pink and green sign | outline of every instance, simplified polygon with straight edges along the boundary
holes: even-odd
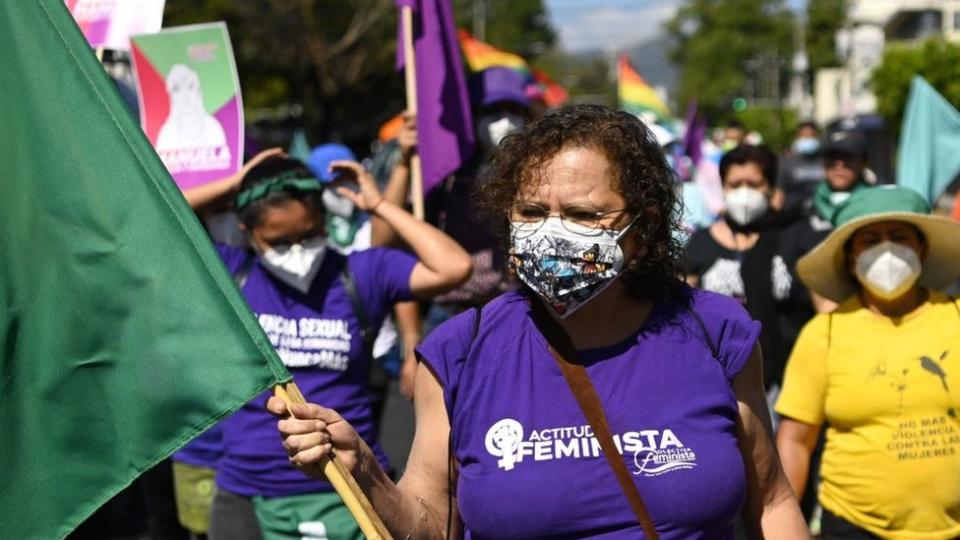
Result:
[[[161,27],[165,1],[161,0],[65,0],[67,6],[91,47],[124,50],[129,50],[129,39],[131,35],[158,32]]]
[[[181,188],[190,188],[234,174],[241,168],[243,155],[243,114],[238,77],[226,25],[222,22],[173,28],[154,34],[131,37],[131,55],[137,80],[140,105],[141,126],[174,179]]]

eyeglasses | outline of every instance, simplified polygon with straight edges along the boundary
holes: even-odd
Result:
[[[264,243],[274,248],[289,246],[307,241],[317,236],[322,235],[324,231],[324,227],[322,223],[317,223],[305,231],[285,236],[273,238],[263,238]]]
[[[609,211],[600,211],[580,206],[572,206],[563,208],[558,216],[563,227],[571,233],[584,234],[591,231],[598,235],[613,229],[619,215],[632,210],[628,208]],[[527,236],[537,231],[546,221],[551,216],[551,212],[543,206],[529,203],[519,203],[512,209],[510,218],[512,222],[524,224],[517,233]]]

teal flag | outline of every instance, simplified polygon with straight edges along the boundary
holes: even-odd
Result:
[[[297,159],[305,163],[309,162],[310,153],[311,149],[307,140],[306,135],[303,129],[298,129],[294,131],[287,154],[291,157]]]
[[[61,538],[140,474],[259,393],[289,377],[189,207],[95,57],[62,0],[0,1],[0,108],[3,118],[0,133],[0,498],[0,537],[20,540]]]
[[[960,173],[960,112],[920,76],[915,76],[912,81],[906,110],[901,130],[897,171],[897,183],[915,190],[925,196],[932,205],[936,199]]]

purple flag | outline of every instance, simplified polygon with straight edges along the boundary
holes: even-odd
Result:
[[[417,125],[423,174],[424,192],[428,192],[470,158],[474,149],[474,136],[470,105],[450,0],[395,0],[399,9],[407,6],[413,9],[413,34],[416,60],[417,108]],[[404,63],[402,14],[399,21],[397,68],[402,68]]]
[[[702,158],[702,142],[704,138],[706,130],[706,126],[703,120],[697,113],[697,103],[695,101],[689,105],[685,121],[686,125],[686,131],[683,138],[683,146],[684,152],[690,159],[693,166],[697,166]]]

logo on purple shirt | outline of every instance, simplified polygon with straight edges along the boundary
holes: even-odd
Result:
[[[600,457],[602,450],[589,425],[537,429],[531,430],[526,439],[524,426],[516,419],[505,418],[496,422],[488,429],[485,439],[485,446],[488,453],[498,458],[497,465],[501,470],[510,471],[527,458],[532,457],[534,462],[547,461],[570,458],[575,459]],[[693,469],[697,464],[697,454],[684,444],[670,428],[661,430],[649,429],[630,431],[613,435],[615,445],[622,455],[633,455],[634,475],[657,476],[678,470]]]

